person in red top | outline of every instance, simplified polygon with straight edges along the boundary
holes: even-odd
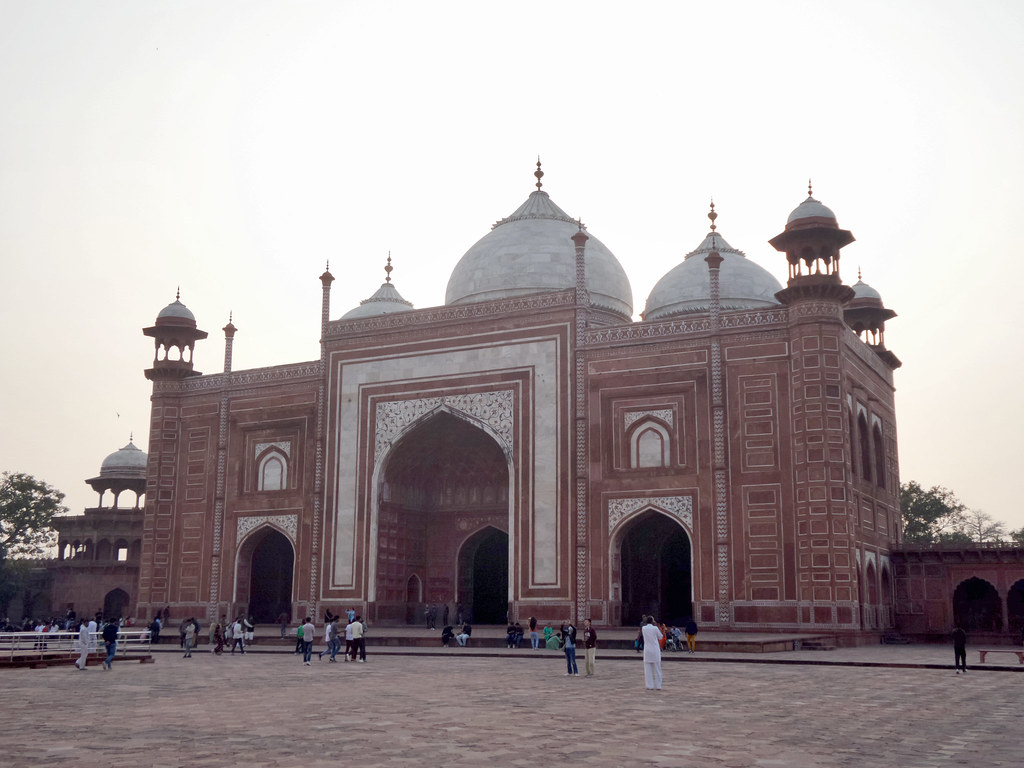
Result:
[[[597,635],[596,631],[592,626],[591,620],[587,618],[584,623],[584,633],[583,633],[585,653],[585,672],[586,676],[593,676],[595,670],[596,650]]]

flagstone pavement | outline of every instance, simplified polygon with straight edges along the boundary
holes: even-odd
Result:
[[[839,766],[912,768],[1018,766],[1024,758],[1020,729],[1024,674],[980,669],[958,677],[950,668],[759,664],[723,659],[702,663],[665,662],[663,691],[645,691],[641,660],[624,654],[599,660],[595,677],[566,677],[564,659],[555,652],[517,652],[488,656],[374,654],[371,646],[367,664],[317,661],[308,667],[289,652],[217,657],[200,650],[189,660],[174,652],[156,653],[153,665],[119,660],[110,672],[92,665],[84,673],[68,666],[0,671],[0,766],[147,766],[312,768],[316,766],[533,766],[544,765],[817,768]]]

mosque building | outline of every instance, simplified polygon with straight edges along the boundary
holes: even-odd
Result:
[[[178,297],[143,332],[154,340],[152,410],[134,613],[145,619],[169,606],[172,616],[222,616],[250,610],[260,622],[350,605],[377,624],[416,622],[427,603],[457,605],[477,623],[496,623],[533,616],[545,622],[589,618],[601,626],[632,625],[645,613],[673,623],[693,615],[702,626],[727,631],[828,631],[855,634],[894,626],[892,552],[902,539],[893,375],[900,362],[884,345],[884,323],[895,315],[863,281],[849,287],[840,279],[840,250],[854,239],[831,210],[809,194],[770,241],[789,270],[785,286],[724,239],[712,205],[709,233],[651,291],[639,322],[633,320],[632,289],[621,263],[595,235],[560,208],[543,188],[539,162],[535,192],[466,251],[449,278],[444,306],[414,309],[392,281],[390,259],[380,288],[356,308],[332,313],[330,271],[322,273],[320,358],[253,370],[232,371],[233,323],[226,325],[224,371],[203,375],[192,366],[196,344],[208,336]]]

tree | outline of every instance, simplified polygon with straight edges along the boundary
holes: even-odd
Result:
[[[925,491],[915,480],[900,485],[900,502],[904,525],[904,540],[909,543],[934,543],[942,541],[972,541],[970,535],[965,532],[966,517],[965,513],[966,507],[953,492],[946,488],[937,485]]]
[[[56,535],[51,526],[55,516],[68,510],[62,503],[65,495],[51,486],[27,474],[4,472],[0,481],[0,565],[6,558],[39,556],[55,544]]]
[[[990,515],[978,509],[967,510],[964,518],[962,530],[971,537],[971,540],[980,543],[1000,540],[1007,534],[1006,525],[1002,522],[994,520]]]
[[[1008,534],[1010,540],[1019,544],[1024,544],[1024,526],[1020,529],[1011,531]]]

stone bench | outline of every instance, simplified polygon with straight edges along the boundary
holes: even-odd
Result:
[[[1016,655],[1020,664],[1024,664],[1024,650],[1020,650],[1007,648],[1001,648],[999,649],[979,649],[980,659],[980,663],[984,663],[986,660],[986,655],[990,653],[1008,653]]]

